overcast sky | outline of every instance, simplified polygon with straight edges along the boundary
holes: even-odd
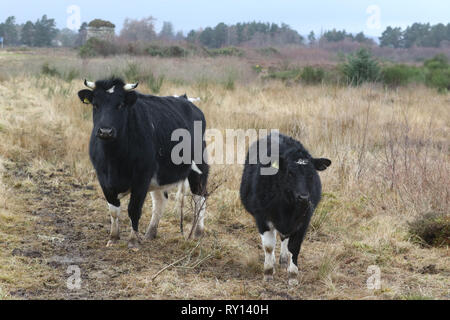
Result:
[[[157,31],[165,20],[173,23],[175,30],[182,30],[185,34],[192,29],[209,26],[214,26],[221,21],[230,24],[238,22],[260,21],[265,22],[286,23],[304,35],[313,30],[318,34],[323,30],[328,30],[333,28],[342,29],[352,32],[364,31],[367,35],[378,36],[388,25],[405,27],[415,22],[449,23],[450,0],[315,0],[224,0],[220,1],[210,0],[126,0],[122,1],[80,0],[42,0],[36,1],[14,0],[10,1],[1,0],[0,9],[0,21],[4,21],[9,16],[15,16],[18,23],[23,23],[28,20],[35,21],[44,14],[56,20],[58,29],[68,26],[67,21],[73,21],[73,12],[68,14],[68,8],[73,5],[78,6],[82,22],[88,22],[95,18],[107,19],[117,25],[117,31],[121,29],[124,19],[129,18],[138,19],[149,16],[157,18]]]

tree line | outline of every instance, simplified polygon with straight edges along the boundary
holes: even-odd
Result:
[[[176,42],[185,41],[211,48],[218,48],[244,45],[259,47],[290,45],[301,45],[306,43],[313,45],[328,42],[350,41],[372,45],[376,45],[373,39],[369,38],[362,32],[354,34],[341,30],[334,29],[326,31],[317,37],[312,30],[308,35],[306,39],[287,24],[265,23],[259,22],[239,23],[231,25],[220,23],[215,26],[197,30],[192,30],[185,36],[182,31],[175,32],[172,22],[164,22],[160,32],[155,31],[155,20],[152,16],[138,20],[134,19],[125,19],[123,27],[118,38],[127,42],[151,42],[157,40],[171,41]],[[5,45],[10,46],[23,45],[33,47],[45,47],[54,46],[77,47],[82,45],[86,38],[88,23],[83,23],[77,33],[68,29],[57,29],[55,20],[44,15],[34,22],[28,21],[23,24],[17,24],[14,16],[8,17],[0,26],[0,37],[3,37]],[[437,47],[450,45],[450,22],[446,25],[441,23],[434,25],[427,23],[415,23],[403,30],[399,27],[387,27],[379,38],[379,45],[383,47],[403,48],[418,47]],[[91,22],[106,21],[97,19]]]
[[[450,45],[450,22],[446,25],[440,23],[435,25],[431,25],[428,23],[415,23],[403,30],[399,27],[387,27],[380,37],[380,46],[384,47],[403,48],[409,48],[414,46],[421,47],[439,47],[443,45]]]

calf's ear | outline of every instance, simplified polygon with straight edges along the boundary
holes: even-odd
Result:
[[[315,158],[311,160],[316,170],[321,171],[326,170],[331,164],[331,160],[324,158]]]
[[[89,90],[85,89],[78,92],[78,95],[81,101],[86,104],[91,104],[93,99],[93,94],[91,90]]]
[[[125,104],[130,107],[134,105],[136,102],[138,97],[137,96],[136,92],[132,91],[128,92],[127,91],[125,98]]]

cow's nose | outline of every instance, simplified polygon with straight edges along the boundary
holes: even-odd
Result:
[[[112,128],[99,128],[98,133],[97,131],[97,136],[102,139],[109,139],[114,138],[114,129]]]

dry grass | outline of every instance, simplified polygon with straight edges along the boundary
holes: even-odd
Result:
[[[256,81],[227,90],[221,84],[165,82],[160,94],[186,94],[203,97],[199,107],[205,112],[209,127],[223,131],[227,128],[276,128],[301,140],[314,156],[325,156],[333,160],[332,166],[321,174],[324,192],[323,200],[314,217],[299,257],[300,286],[288,288],[286,272],[278,269],[273,283],[262,283],[263,254],[254,222],[240,204],[238,191],[242,169],[240,165],[225,166],[213,165],[213,174],[226,173],[227,181],[210,199],[206,221],[207,235],[200,244],[184,240],[179,233],[179,219],[174,212],[171,200],[160,225],[158,239],[145,244],[140,253],[129,252],[125,247],[129,224],[125,213],[121,220],[121,242],[118,247],[106,249],[109,226],[109,215],[87,154],[91,123],[91,110],[79,102],[75,92],[83,87],[81,81],[65,82],[55,78],[12,75],[9,81],[0,81],[0,299],[17,298],[68,298],[261,299],[390,299],[449,298],[450,259],[448,248],[425,248],[409,238],[408,222],[429,211],[448,214],[449,190],[449,97],[421,87],[390,91],[371,86],[359,88],[286,86],[277,82],[260,83]],[[67,268],[71,264],[80,265],[83,283],[80,290],[71,291],[66,288]],[[366,283],[369,265],[377,265],[381,270],[381,289],[368,291]],[[149,221],[151,200],[147,200],[141,224],[143,229]],[[157,272],[189,253],[189,257],[152,279]],[[150,92],[144,85],[140,91]]]

